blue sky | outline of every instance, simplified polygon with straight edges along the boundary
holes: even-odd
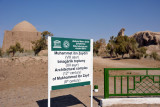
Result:
[[[120,29],[123,27],[126,29],[125,34],[127,35],[131,35],[139,31],[144,31],[148,30],[156,32],[160,32],[160,0],[0,0],[0,46],[2,46],[3,38],[5,30],[11,30],[18,23],[25,20],[31,23],[36,27],[38,31],[42,31],[47,30],[53,33],[57,37],[80,38],[97,40],[104,37],[107,41],[112,35],[116,36]]]

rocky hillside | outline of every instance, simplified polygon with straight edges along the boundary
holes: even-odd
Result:
[[[140,31],[142,32],[138,32],[130,36],[133,37],[134,37],[139,44],[139,46],[144,46],[155,45],[159,45],[160,43],[160,32],[156,32],[146,31]]]

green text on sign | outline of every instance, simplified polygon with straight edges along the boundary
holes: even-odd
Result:
[[[54,51],[90,51],[90,40],[86,39],[78,39],[68,38],[64,38],[52,37],[51,40],[51,50]]]

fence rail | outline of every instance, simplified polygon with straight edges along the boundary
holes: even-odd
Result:
[[[160,68],[104,68],[104,97],[105,99],[110,97],[111,96],[147,96],[145,95],[150,96],[160,95],[160,75],[148,75],[148,71],[151,70],[159,70],[160,72]],[[109,71],[111,71],[112,70],[140,70],[144,70],[146,71],[145,75],[109,75]],[[109,89],[110,83],[109,85],[110,78],[115,78],[113,79],[114,81],[114,92],[112,95],[109,91]],[[123,83],[124,79],[122,78],[126,78],[127,84],[127,92],[123,92],[124,87]],[[120,87],[118,87],[118,88],[120,92],[118,94],[117,89],[117,78],[119,78],[119,81]],[[132,89],[130,85],[130,84],[132,84]],[[133,81],[130,81],[131,80]]]

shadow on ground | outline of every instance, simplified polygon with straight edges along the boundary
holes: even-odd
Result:
[[[69,94],[69,95],[60,96],[52,98],[51,99],[51,107],[64,107],[73,106],[79,104],[83,105],[81,106],[88,107],[84,104],[78,99],[72,95]],[[46,99],[42,100],[36,101],[39,106],[40,107],[48,107],[48,99]]]
[[[93,96],[93,98],[98,104],[100,107],[100,99],[104,98],[102,97],[104,96]]]

